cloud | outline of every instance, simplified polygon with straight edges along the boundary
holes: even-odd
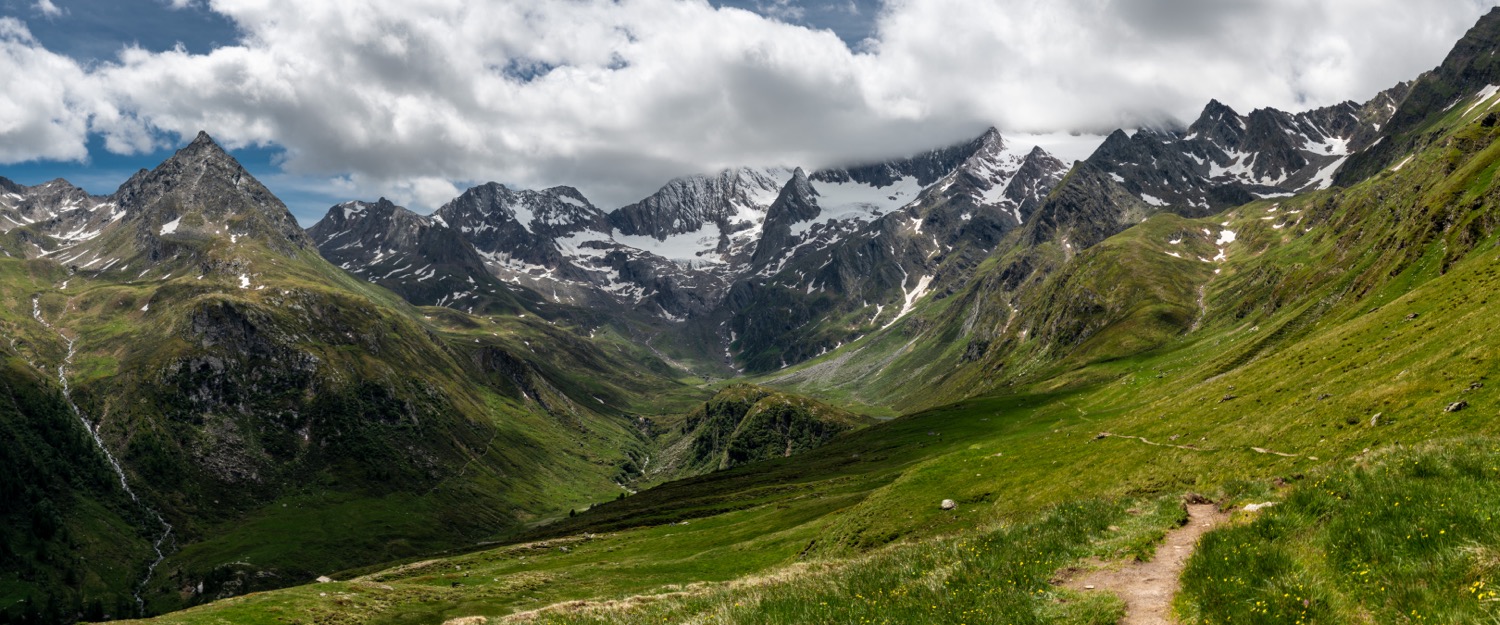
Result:
[[[1173,119],[1190,121],[1212,97],[1244,111],[1259,107],[1301,110],[1351,99],[1362,100],[1434,66],[1493,1],[1461,0],[1414,4],[1397,0],[1337,0],[1306,2],[1299,0],[1019,0],[1002,3],[977,3],[960,0],[899,0],[886,7],[875,53],[884,69],[885,91],[925,104],[924,116],[959,116],[994,120],[1002,127],[1034,131],[1064,128],[1105,130]]]
[[[1299,109],[1366,97],[1434,66],[1469,25],[1498,0],[1321,0],[1007,0],[890,0],[879,10],[874,38],[853,51],[833,33],[698,0],[517,0],[499,3],[446,0],[207,0],[204,6],[233,20],[242,41],[209,52],[122,50],[117,60],[84,67],[44,50],[17,21],[0,24],[0,71],[37,87],[0,92],[0,160],[83,158],[87,136],[99,134],[112,152],[144,152],[173,145],[203,128],[231,146],[274,146],[286,150],[280,164],[288,176],[319,177],[357,197],[387,196],[431,209],[467,184],[492,180],[525,186],[574,185],[607,208],[637,200],[673,176],[737,165],[824,165],[906,153],[970,137],[992,124],[1007,132],[1097,131],[1190,118],[1212,97],[1244,110],[1260,106]],[[795,12],[805,3],[769,0],[759,6]]]
[[[52,0],[37,0],[34,5],[34,10],[46,17],[53,18],[62,16],[67,12],[62,8],[58,7]]]
[[[758,12],[780,20],[794,22],[802,20],[806,15],[806,9],[796,0],[773,0],[765,1],[757,0],[757,6]]]
[[[0,162],[16,162],[35,159],[80,160],[87,157],[86,137],[89,116],[79,104],[87,99],[88,77],[75,61],[44,50],[21,21],[0,17],[0,75],[9,77],[6,88],[0,91]]]

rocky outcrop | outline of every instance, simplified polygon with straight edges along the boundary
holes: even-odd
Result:
[[[678,477],[759,461],[789,456],[821,446],[839,434],[869,424],[870,420],[807,398],[788,394],[749,384],[738,384],[724,389],[688,416],[678,429],[667,435],[679,437],[665,454],[669,462],[654,472],[675,471]]]

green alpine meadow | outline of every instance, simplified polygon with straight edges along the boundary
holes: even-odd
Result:
[[[144,3],[134,18],[100,3],[46,0],[0,13],[0,66],[18,75],[0,101],[0,377],[0,622],[20,625],[116,622],[193,625],[810,624],[1500,624],[1500,9],[1485,1],[1398,10],[1371,38],[1294,40],[1358,32],[1378,9],[1229,7],[1214,3],[976,2],[969,18],[948,1],[427,3],[335,2],[311,8],[229,1]],[[901,72],[996,40],[1008,46],[959,72],[1029,85],[995,106],[1034,115],[1090,115],[1096,124],[1052,127],[991,115],[946,73],[901,92]],[[1181,61],[1182,51],[1261,19],[1286,26],[1255,45],[1297,52],[1255,62],[1239,46]],[[1070,45],[1102,69],[1068,67],[1052,78],[975,69],[1036,62]],[[1101,41],[1025,39],[1014,32],[1065,17]],[[1220,89],[1247,114],[1213,98],[1189,124],[1172,116],[1197,89]],[[80,60],[114,28],[136,38],[109,57]],[[1382,84],[1399,57],[1379,42],[1428,65]],[[1182,81],[1157,70],[1158,53],[1181,62]],[[37,178],[68,161],[76,180]],[[178,40],[154,40],[149,19]]]

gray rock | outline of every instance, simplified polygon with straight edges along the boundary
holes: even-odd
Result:
[[[944,499],[939,506],[943,510],[954,510],[957,506],[956,502],[951,499]]]

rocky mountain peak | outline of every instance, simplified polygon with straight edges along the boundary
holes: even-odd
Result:
[[[811,186],[808,175],[803,168],[799,167],[793,170],[791,179],[788,182],[787,188],[798,189],[800,193],[816,196],[817,192]]]
[[[655,193],[639,202],[621,208],[610,213],[610,221],[614,229],[627,236],[648,236],[661,240],[674,235],[698,232],[712,224],[725,236],[742,230],[753,229],[758,231],[766,211],[787,179],[787,171],[779,169],[736,168],[724,170],[714,175],[697,175],[678,178],[670,181]]]
[[[996,127],[991,126],[977,139],[981,147],[996,146],[1003,149],[1005,142],[1003,136]]]
[[[1197,137],[1205,139],[1228,151],[1239,150],[1244,139],[1247,128],[1246,121],[1233,109],[1216,100],[1211,100],[1197,120],[1188,129],[1188,137]]]
[[[283,203],[205,132],[200,132],[194,140],[156,168],[134,176],[109,199],[125,211],[124,224],[135,227],[137,245],[152,246],[155,239],[172,236],[231,236],[261,241],[278,251],[289,253],[295,249],[312,247],[312,243]]]
[[[591,209],[595,208],[593,204],[576,188],[569,186],[556,186],[544,190],[542,193],[555,197],[568,203]]]
[[[596,229],[608,232],[608,217],[573,187],[559,186],[540,191],[528,190],[514,190],[500,183],[491,182],[470,189],[436,211],[435,216],[456,228],[482,228],[484,223],[495,229],[508,222],[533,235],[544,236],[561,236],[583,229]]]
[[[821,214],[817,199],[819,194],[812,185],[810,178],[802,168],[797,168],[768,210],[762,237],[758,243],[752,258],[752,266],[761,266],[778,258],[787,251],[792,242],[792,225],[815,219]]]
[[[815,218],[819,213],[815,198],[819,195],[805,171],[801,167],[794,169],[792,177],[786,184],[768,211],[767,221],[793,223]]]
[[[323,218],[314,228],[325,225],[342,227],[363,222],[381,222],[390,221],[394,218],[405,217],[415,218],[416,221],[425,223],[428,219],[395,204],[385,197],[381,197],[376,202],[349,201],[331,207]]]
[[[187,148],[208,149],[216,149],[222,152],[222,150],[214,139],[204,130],[200,130],[196,135],[193,141],[188,144]]]
[[[88,220],[92,211],[103,202],[103,198],[93,196],[63,179],[56,179],[31,187],[25,186],[0,178],[0,232],[7,232],[17,227],[29,226],[40,223],[43,232],[80,236],[83,232],[77,225]]]

